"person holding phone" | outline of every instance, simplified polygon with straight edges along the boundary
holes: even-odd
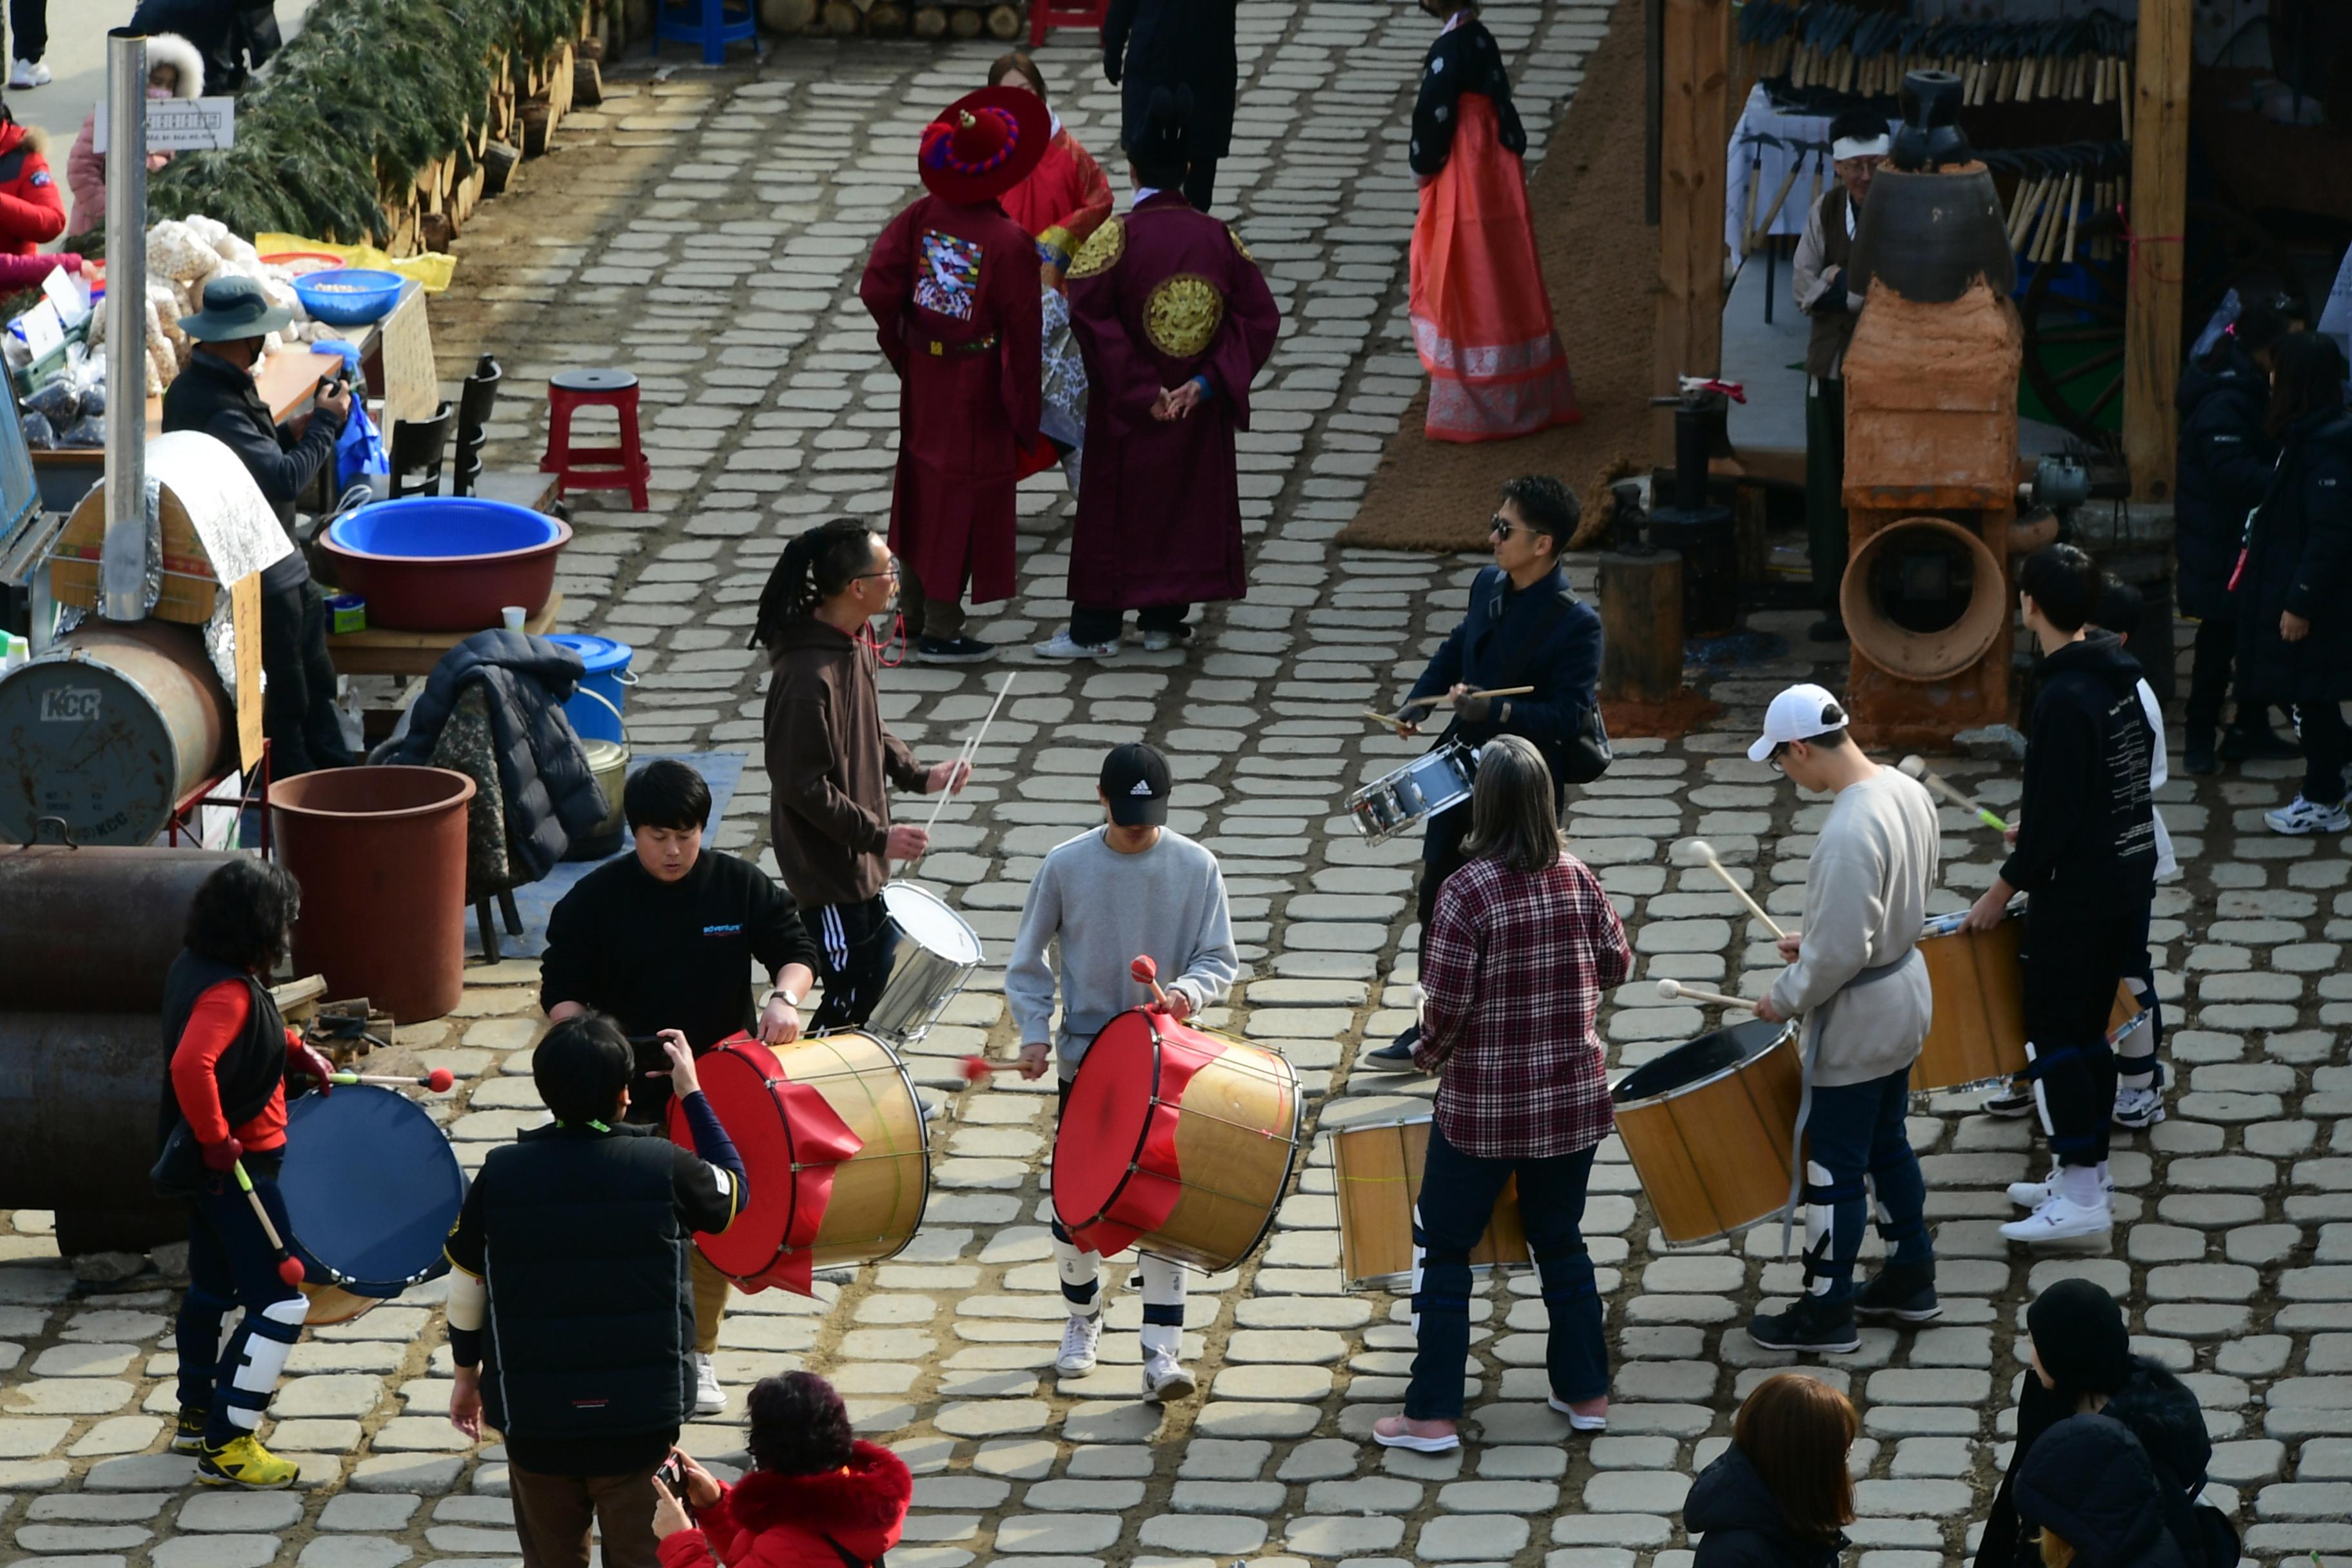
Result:
[[[588,1568],[593,1528],[605,1568],[657,1568],[655,1470],[669,1458],[696,1399],[696,1314],[688,1266],[695,1232],[723,1233],[751,1200],[743,1163],[699,1088],[688,1038],[675,1028],[661,1031],[671,1082],[694,1142],[688,1150],[627,1119],[635,1066],[629,1040],[611,1017],[588,1012],[556,1024],[534,1050],[531,1075],[552,1121],[491,1152],[473,1183],[445,1250],[452,1266],[446,1316],[456,1375],[449,1418],[470,1439],[478,1440],[486,1422],[505,1436],[514,1521],[525,1568]]]

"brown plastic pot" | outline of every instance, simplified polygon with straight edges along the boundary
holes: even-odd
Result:
[[[275,782],[268,792],[279,857],[302,887],[301,910],[292,939],[295,973],[323,974],[332,998],[364,996],[404,1025],[441,1017],[454,1010],[462,995],[467,810],[476,784],[462,773],[425,767],[367,766],[314,772]]]

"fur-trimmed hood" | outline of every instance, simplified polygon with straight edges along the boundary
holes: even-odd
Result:
[[[870,1442],[855,1442],[850,1463],[842,1469],[815,1475],[789,1476],[754,1469],[731,1490],[734,1518],[740,1528],[757,1532],[783,1523],[817,1532],[840,1536],[846,1532],[895,1531],[911,1501],[912,1480],[908,1466],[894,1453]],[[856,1543],[844,1541],[855,1552]]]
[[[11,119],[0,121],[0,155],[11,151],[21,145],[32,155],[45,157],[49,146],[49,138],[47,131],[38,126]]]
[[[176,83],[173,97],[184,100],[193,100],[203,96],[205,82],[205,62],[201,51],[186,38],[174,33],[160,32],[150,35],[146,41],[147,62],[151,72],[156,66],[168,65],[175,69]]]

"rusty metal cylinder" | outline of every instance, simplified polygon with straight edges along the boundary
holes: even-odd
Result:
[[[137,1208],[158,1205],[148,1175],[155,1158],[164,1061],[159,1017],[154,1012],[0,1011],[0,1208]]]
[[[0,840],[22,844],[57,837],[58,823],[80,845],[145,846],[163,831],[177,803],[213,773],[231,729],[231,706],[194,627],[151,620],[129,625],[88,624],[63,638],[56,651],[0,676]]]
[[[12,1006],[53,1010],[161,1009],[165,974],[182,949],[187,910],[201,881],[237,857],[226,852],[161,847],[130,848],[41,845],[0,850],[0,995]]]

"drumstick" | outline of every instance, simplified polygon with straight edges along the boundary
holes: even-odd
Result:
[[[407,1087],[424,1087],[434,1092],[447,1092],[454,1083],[454,1074],[446,1068],[436,1068],[426,1074],[415,1077],[362,1074],[341,1071],[330,1074],[328,1081],[336,1085],[370,1084],[394,1088]]]
[[[1135,980],[1150,986],[1155,998],[1155,1005],[1163,1012],[1168,1010],[1168,997],[1156,980],[1156,962],[1148,955],[1139,955],[1130,963],[1130,973]]]
[[[1692,988],[1672,979],[1661,979],[1657,984],[1658,994],[1666,999],[1687,999],[1754,1012],[1758,1003],[1716,992]]]
[[[253,1211],[278,1259],[277,1271],[281,1280],[289,1286],[299,1286],[304,1279],[305,1269],[299,1259],[293,1257],[282,1239],[239,1159],[232,1163],[236,1182],[251,1205]]]
[[[955,792],[956,775],[965,763],[976,757],[978,748],[1015,679],[1015,672],[1008,672],[1005,680],[982,721],[969,740],[959,751],[955,766],[950,769],[947,785],[941,789],[924,826],[927,838],[948,798]],[[928,851],[928,843],[925,849],[908,863],[909,868],[919,861]]]
[[[1762,923],[1778,938],[1785,937],[1788,933],[1732,876],[1717,857],[1711,846],[1702,839],[1694,838],[1685,841],[1679,847],[1686,864],[1695,864],[1701,860],[1713,870]]]
[[[1927,767],[1923,758],[1915,753],[1903,758],[1897,765],[1899,771],[1917,780],[1955,805],[1971,813],[1983,824],[1997,831],[2007,832],[2010,826],[2003,818],[1981,805],[1977,800],[1965,795]]]
[[[1410,700],[1402,705],[1398,712],[1392,715],[1376,713],[1369,710],[1362,710],[1366,718],[1374,721],[1392,725],[1407,722],[1406,712],[1412,708],[1425,705],[1444,707],[1455,705],[1457,699],[1448,694]],[[1537,689],[1531,685],[1508,688],[1468,690],[1462,694],[1463,698],[1478,697],[1498,698],[1530,694]]]

